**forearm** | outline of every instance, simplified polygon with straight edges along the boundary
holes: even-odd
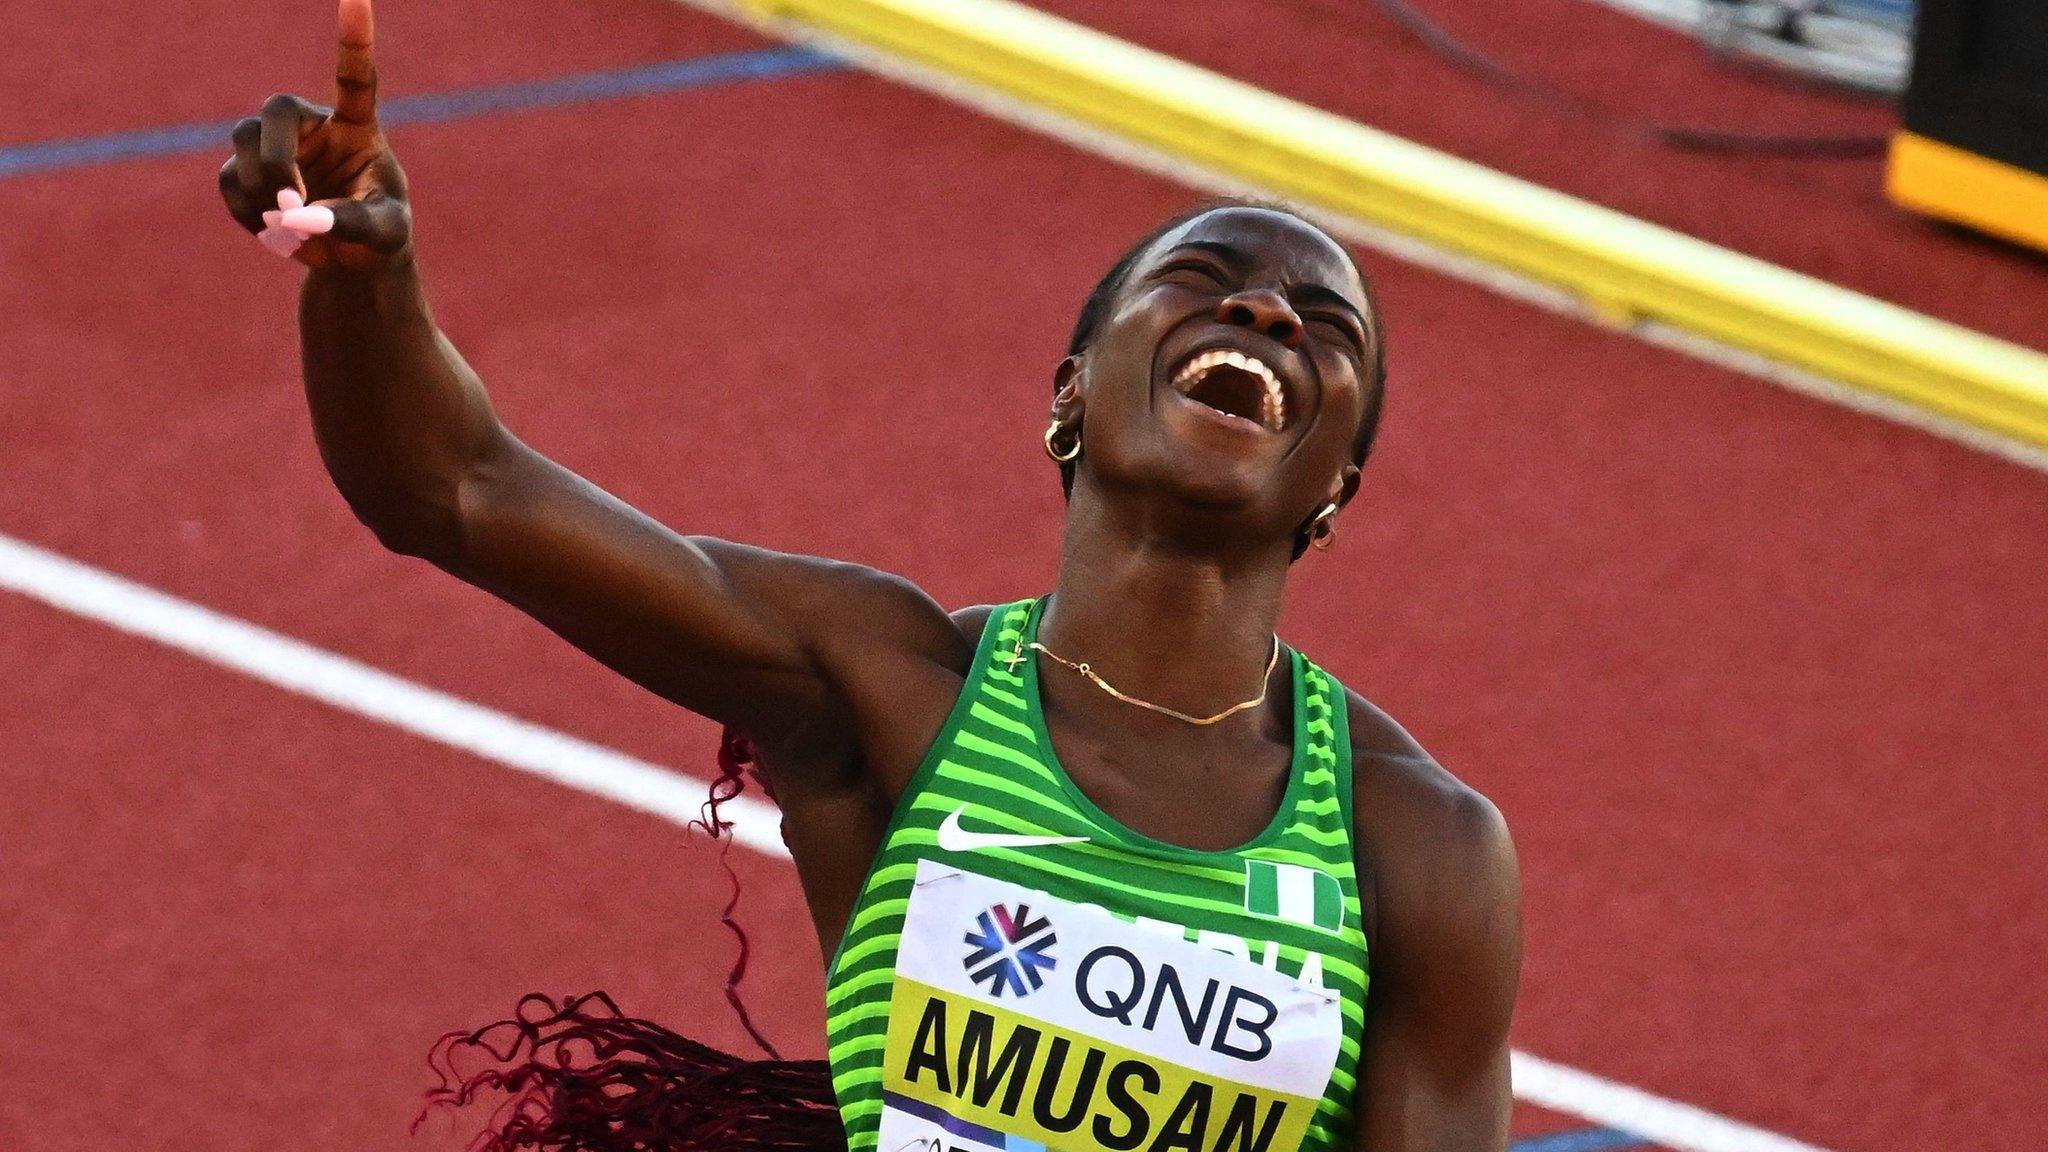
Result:
[[[305,384],[317,445],[330,476],[354,513],[392,549],[444,561],[460,549],[462,487],[477,463],[504,434],[480,381],[433,321],[415,263],[409,260],[375,274],[328,268],[310,272],[301,291],[300,318]]]
[[[216,176],[224,204],[235,221],[270,250],[310,269],[299,300],[304,378],[318,448],[331,478],[351,508],[388,548],[422,557],[515,605],[604,663],[682,705],[757,733],[836,721],[851,710],[825,652],[856,652],[846,667],[924,670],[964,666],[972,650],[939,607],[907,584],[866,569],[680,535],[517,441],[500,423],[479,380],[435,325],[412,256],[412,217],[405,176],[377,122],[373,20],[369,0],[338,0],[335,98],[327,109],[288,93],[274,96],[230,132],[234,149]]]

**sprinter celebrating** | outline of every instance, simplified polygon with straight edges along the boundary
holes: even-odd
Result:
[[[1228,203],[1175,218],[1131,248],[1087,298],[1054,384],[1044,445],[1069,495],[1058,580],[1048,595],[948,612],[901,577],[669,530],[524,445],[496,417],[482,384],[432,321],[413,247],[405,178],[377,123],[370,0],[340,0],[340,60],[332,109],[277,95],[238,127],[219,184],[235,220],[308,268],[301,299],[305,386],[321,455],[343,498],[380,540],[506,600],[624,676],[727,727],[725,791],[750,757],[773,790],[828,966],[826,1062],[739,1061],[585,999],[526,1014],[508,1066],[449,1090],[461,1100],[481,1084],[525,1093],[492,1148],[1141,1149],[1416,1152],[1505,1148],[1509,1108],[1507,1034],[1520,960],[1518,871],[1496,809],[1433,762],[1397,724],[1275,636],[1287,575],[1297,558],[1332,541],[1377,429],[1384,388],[1384,334],[1371,293],[1344,247],[1283,209]],[[589,1042],[580,1063],[561,1055],[567,1039]]]

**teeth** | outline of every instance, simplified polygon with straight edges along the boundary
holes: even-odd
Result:
[[[1276,431],[1284,426],[1286,413],[1284,392],[1274,372],[1262,361],[1234,350],[1217,349],[1202,353],[1188,361],[1176,375],[1171,385],[1184,393],[1209,372],[1226,365],[1248,372],[1259,378],[1264,385],[1263,424]]]

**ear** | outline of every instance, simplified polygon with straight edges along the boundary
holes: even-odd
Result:
[[[1083,378],[1082,374],[1083,360],[1079,354],[1063,359],[1056,368],[1054,378],[1056,389],[1052,402],[1051,415],[1058,422],[1068,425],[1077,424],[1081,419],[1085,404],[1082,394]]]

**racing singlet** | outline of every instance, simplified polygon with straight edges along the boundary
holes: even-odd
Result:
[[[1026,601],[993,611],[959,700],[898,804],[826,978],[829,1062],[851,1152],[1164,1152],[1337,1152],[1351,1148],[1355,1087],[1368,976],[1352,850],[1350,747],[1342,687],[1297,653],[1291,655],[1294,731],[1290,779],[1271,825],[1243,847],[1198,852],[1126,829],[1083,795],[1053,756],[1040,704],[1037,662],[1022,645],[1036,635],[1039,601]]]

